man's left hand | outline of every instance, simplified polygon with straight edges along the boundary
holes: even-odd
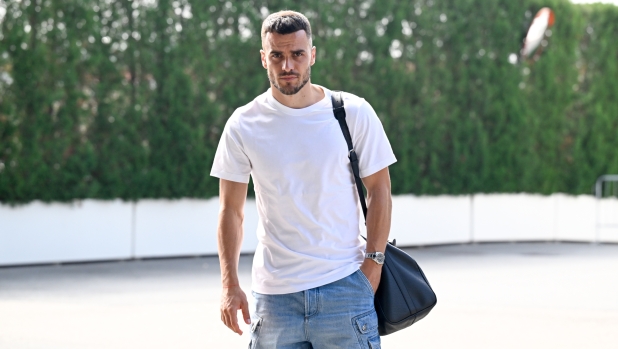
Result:
[[[360,269],[367,278],[371,284],[373,289],[374,295],[376,292],[380,282],[382,269],[382,265],[377,264],[373,260],[369,259],[365,259],[360,268]]]

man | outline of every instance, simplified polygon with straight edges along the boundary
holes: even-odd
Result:
[[[311,27],[305,15],[291,11],[283,11],[269,15],[263,23],[261,33],[262,43],[261,60],[270,81],[270,89],[246,105],[237,109],[227,122],[216,153],[211,175],[220,178],[220,210],[218,226],[218,241],[222,280],[221,319],[234,333],[243,334],[236,318],[239,310],[252,331],[250,348],[378,348],[380,344],[373,298],[380,281],[381,266],[375,252],[384,253],[390,228],[391,202],[388,166],[396,161],[380,122],[370,105],[363,99],[350,94],[343,94],[348,123],[359,161],[361,177],[367,190],[368,208],[366,245],[359,237],[359,221],[358,198],[350,168],[345,140],[332,110],[331,91],[310,81],[310,71],[316,59],[316,48],[312,46]],[[255,307],[250,314],[246,295],[239,286],[237,269],[243,233],[243,212],[249,176],[253,178],[260,221],[258,225],[258,245],[253,262],[252,285]]]

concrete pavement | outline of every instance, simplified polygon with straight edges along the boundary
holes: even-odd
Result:
[[[518,243],[505,244],[458,245],[407,249],[424,269],[438,296],[438,305],[428,317],[407,330],[383,338],[383,347],[388,349],[411,348],[529,348],[618,348],[618,245],[600,245],[565,243]],[[0,268],[0,349],[159,348],[247,348],[248,335],[238,336],[223,326],[219,319],[218,302],[220,292],[218,259],[214,257],[26,267]],[[241,283],[249,291],[251,256],[242,256],[240,265]]]

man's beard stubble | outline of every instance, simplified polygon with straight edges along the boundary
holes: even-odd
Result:
[[[299,92],[307,83],[310,79],[311,75],[311,68],[310,65],[302,76],[300,76],[301,80],[300,84],[293,86],[280,86],[277,82],[277,80],[274,75],[269,70],[267,74],[268,78],[272,85],[285,95],[293,95]],[[300,74],[291,73],[293,74],[282,74],[278,76],[291,76],[289,75],[299,76]]]

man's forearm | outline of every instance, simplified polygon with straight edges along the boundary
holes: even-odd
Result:
[[[221,302],[221,318],[225,325],[240,335],[243,333],[237,322],[237,312],[241,309],[245,323],[250,324],[250,316],[246,296],[240,287],[238,277],[238,265],[243,236],[244,205],[246,200],[247,184],[220,179],[220,209],[218,221],[218,246],[220,262],[222,286],[223,286]]]
[[[238,276],[238,264],[243,237],[244,204],[245,204],[247,189],[247,184],[229,181],[220,179],[220,210],[218,220],[218,247],[220,263],[222,283],[224,287],[236,285],[239,285]]]
[[[218,247],[220,262],[222,286],[228,286],[239,285],[238,274],[238,264],[243,237],[243,214],[230,209],[222,208],[219,214],[218,235]]]
[[[390,187],[383,186],[368,192],[367,203],[367,217],[366,221],[367,237],[367,252],[384,252],[385,250],[390,230],[391,222],[392,202],[391,198]]]
[[[387,241],[389,234],[391,222],[391,214],[392,208],[390,188],[390,180],[388,172],[388,167],[363,179],[364,184],[367,189],[367,217],[366,222],[367,234],[366,251],[370,253],[375,252],[385,252]],[[378,288],[381,277],[382,266],[371,259],[365,259],[360,268],[371,284],[375,293]]]

